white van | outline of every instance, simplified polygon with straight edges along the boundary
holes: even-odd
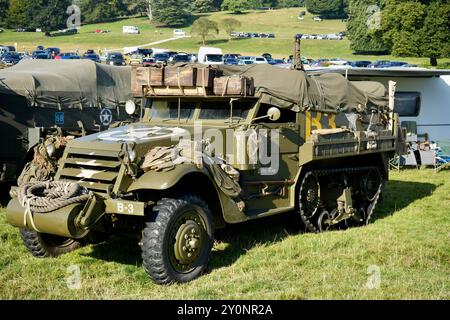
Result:
[[[224,63],[224,59],[222,49],[218,48],[208,47],[200,47],[198,57],[198,63],[204,64],[215,65],[219,65]]]
[[[123,26],[123,33],[132,34],[140,34],[140,31],[138,27],[134,26]]]

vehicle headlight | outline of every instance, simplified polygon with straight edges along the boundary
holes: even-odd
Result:
[[[54,144],[52,143],[46,145],[46,149],[47,155],[51,158],[55,154],[56,150],[56,148]]]
[[[127,114],[131,116],[131,115],[135,114],[136,110],[136,103],[135,105],[134,101],[130,100],[128,102],[127,100],[125,107]]]
[[[112,61],[111,60],[110,65],[114,65],[114,62]]]

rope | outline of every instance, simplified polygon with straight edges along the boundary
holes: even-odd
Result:
[[[76,183],[68,182],[52,182],[48,181],[46,182],[39,182],[27,183],[15,189],[11,189],[11,196],[17,196],[20,203],[25,208],[24,217],[24,226],[27,227],[27,220],[31,221],[31,227],[35,230],[39,232],[34,223],[33,214],[44,214],[49,213],[73,204],[86,203],[91,196],[91,195],[87,189]]]

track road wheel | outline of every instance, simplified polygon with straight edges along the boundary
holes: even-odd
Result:
[[[321,231],[314,225],[312,221],[317,221],[317,217],[313,218],[318,213],[320,205],[320,184],[318,179],[312,172],[307,173],[302,181],[299,191],[299,209],[301,218],[303,222],[309,231],[317,233]]]
[[[55,257],[71,252],[83,246],[84,242],[68,238],[45,234],[38,233],[38,232],[25,229],[21,229],[20,232],[23,242],[26,247],[34,256],[38,258]]]
[[[331,225],[331,221],[332,219],[330,214],[328,211],[324,210],[320,215],[318,219],[318,228],[320,232],[325,232],[330,230],[332,226]]]
[[[143,266],[153,281],[158,284],[185,283],[193,280],[198,277],[205,271],[213,245],[213,224],[210,210],[205,202],[196,195],[190,195],[174,199],[161,199],[153,209],[155,216],[146,226],[143,232],[142,249]]]

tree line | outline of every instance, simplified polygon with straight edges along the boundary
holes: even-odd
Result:
[[[289,7],[300,7],[305,5],[307,1],[303,0],[190,0],[105,0],[101,1],[95,0],[64,0],[60,1],[54,0],[38,0],[34,1],[24,0],[0,0],[0,27],[32,29],[41,24],[38,28],[49,29],[57,29],[63,27],[68,16],[65,11],[72,4],[79,6],[81,11],[83,23],[92,23],[110,21],[117,18],[140,15],[147,16],[152,20],[168,26],[182,26],[192,21],[192,13],[200,13],[227,10],[237,13],[248,10],[266,7],[278,8]],[[41,19],[36,17],[36,14],[48,18],[47,23]]]
[[[159,24],[173,27],[189,25],[194,21],[194,13],[200,13],[223,10],[231,11],[237,14],[247,10],[260,8],[305,7],[312,13],[327,18],[348,18],[347,28],[352,51],[362,54],[392,54],[396,56],[421,57],[429,58],[432,65],[437,65],[437,59],[450,56],[450,0],[192,0],[37,0],[0,0],[0,26],[9,28],[40,29],[48,34],[52,31],[65,28],[69,14],[66,9],[73,4],[79,5],[82,23],[89,23],[109,21],[122,17],[142,15]],[[204,39],[210,33],[216,33],[220,25],[225,31],[237,26],[237,21],[213,22],[203,19],[194,23],[193,30]]]
[[[431,66],[437,66],[437,59],[450,57],[450,0],[349,0],[349,20],[347,24],[348,35],[351,42],[351,48],[354,52],[364,54],[390,54],[401,57],[429,57]]]

